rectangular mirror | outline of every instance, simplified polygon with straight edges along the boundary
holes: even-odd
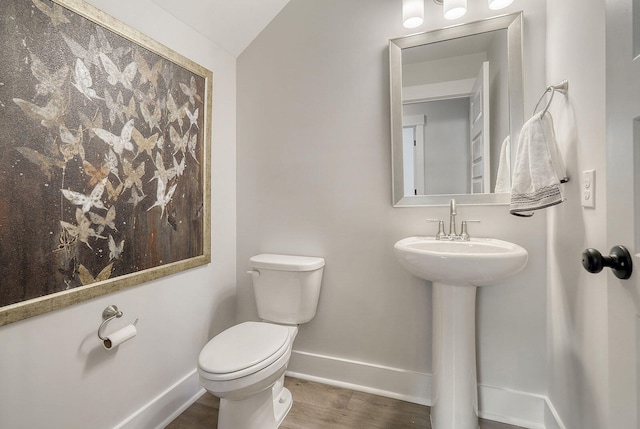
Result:
[[[516,150],[504,151],[510,139],[513,149],[523,122],[523,88],[522,13],[516,13],[390,40],[389,46],[390,64],[393,203],[395,207],[439,205],[446,204],[452,198],[463,204],[509,204],[509,184],[499,178],[507,172]]]

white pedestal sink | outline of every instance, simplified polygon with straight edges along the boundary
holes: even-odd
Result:
[[[525,249],[515,244],[500,240],[485,238],[473,238],[469,241],[448,241],[425,237],[410,237],[398,241],[394,246],[396,256],[403,267],[416,276],[433,282],[433,293],[432,396],[431,421],[433,429],[478,429],[475,328],[475,304],[477,287],[489,285],[515,274],[526,265],[528,255]]]

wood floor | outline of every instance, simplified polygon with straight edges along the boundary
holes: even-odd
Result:
[[[431,429],[429,418],[429,407],[350,390],[325,385],[293,378],[285,378],[285,386],[292,392],[294,403],[291,410],[279,429]],[[217,428],[218,399],[211,394],[207,393],[174,420],[166,429],[213,429]],[[480,429],[523,429],[518,427],[480,419]]]

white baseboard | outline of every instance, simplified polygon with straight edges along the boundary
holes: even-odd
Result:
[[[356,361],[293,350],[287,373],[289,376],[392,398],[428,406],[432,405],[431,390],[431,374],[417,372]],[[486,385],[479,385],[478,389],[480,417],[530,429],[565,429],[552,405],[546,396]]]
[[[563,423],[557,411],[547,396],[545,399],[545,421],[546,429],[566,429],[566,427]]]
[[[427,374],[333,357],[303,352],[293,350],[288,367],[287,375],[294,377],[364,392],[406,401],[424,405],[430,405],[431,376]]]
[[[194,369],[167,389],[119,424],[113,429],[147,429],[152,428],[159,429],[163,429],[172,421],[205,393],[205,391],[200,385],[197,370]]]
[[[406,401],[423,405],[431,405],[431,374],[412,371],[293,350],[288,369],[287,375],[294,377]],[[478,385],[479,417],[531,429],[566,429],[552,403],[546,396],[499,387],[484,385]],[[194,369],[115,427],[114,429],[162,429],[205,393],[199,382],[197,371]]]
[[[546,429],[544,424],[545,396],[512,389],[478,384],[478,398],[479,416],[482,418],[531,429]]]

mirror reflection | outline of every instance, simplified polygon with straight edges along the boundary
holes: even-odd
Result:
[[[407,166],[404,179],[405,195],[454,194],[468,194],[489,193],[495,191],[501,144],[509,134],[508,119],[508,75],[506,30],[498,30],[477,35],[405,49],[402,53],[403,143]],[[445,176],[448,180],[437,180]]]
[[[522,123],[522,95],[520,13],[393,40],[390,44],[393,164],[394,170],[394,206],[440,204],[452,196],[463,203],[508,202],[508,195],[498,195],[494,193],[509,192],[508,174],[510,162],[509,139]]]

